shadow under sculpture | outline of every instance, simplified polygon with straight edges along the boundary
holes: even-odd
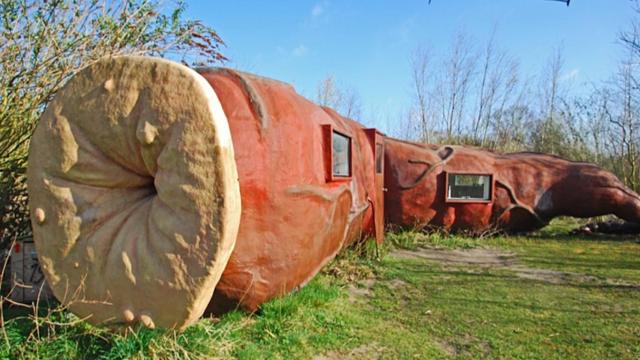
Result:
[[[538,228],[557,215],[588,216],[611,213],[634,222],[640,217],[638,196],[623,186],[614,176],[592,165],[572,163],[552,157],[534,154],[499,155],[461,147],[420,145],[394,140],[301,97],[287,84],[229,69],[207,68],[195,71],[171,61],[145,57],[104,58],[73,77],[47,107],[32,138],[29,159],[28,180],[32,226],[40,263],[55,296],[73,312],[95,324],[148,326],[183,329],[206,312],[219,314],[237,308],[253,312],[265,301],[290,292],[304,285],[345,246],[370,236],[381,242],[386,224],[423,227],[432,225],[481,230],[494,225],[514,231]]]

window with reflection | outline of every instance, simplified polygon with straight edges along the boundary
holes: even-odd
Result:
[[[351,160],[351,139],[348,137],[333,130],[332,137],[332,174],[336,177],[347,177],[351,176],[350,170]]]
[[[491,200],[491,175],[459,174],[447,174],[448,178],[447,179],[447,200],[470,201],[487,201]]]

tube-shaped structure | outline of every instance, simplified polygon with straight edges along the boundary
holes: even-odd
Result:
[[[376,172],[374,167],[376,147],[378,143],[378,161],[383,159],[383,138],[373,129],[365,129],[354,121],[344,118],[331,109],[320,107],[298,95],[292,87],[280,82],[228,69],[199,69],[201,73],[215,91],[227,115],[235,147],[242,201],[242,219],[235,249],[216,289],[209,310],[217,314],[238,307],[253,311],[267,299],[286,293],[304,284],[345,245],[370,234],[381,238],[383,229],[382,163]],[[375,213],[379,216],[377,229],[375,222]]]
[[[96,324],[142,323],[147,326],[183,328],[201,316],[207,306],[216,313],[237,307],[253,311],[264,301],[303,285],[345,245],[367,235],[383,237],[382,175],[383,141],[379,134],[299,96],[287,84],[231,70],[201,69],[201,75],[179,64],[157,58],[119,57],[103,59],[74,76],[46,109],[32,139],[29,158],[29,190],[34,236],[42,269],[57,298],[80,316]]]

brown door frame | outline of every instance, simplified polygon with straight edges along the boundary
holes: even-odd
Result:
[[[369,195],[373,210],[375,238],[377,243],[380,244],[384,241],[384,159],[384,134],[374,128],[364,129],[371,146],[373,159],[374,184],[375,188],[374,193]]]

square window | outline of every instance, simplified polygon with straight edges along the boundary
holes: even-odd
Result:
[[[465,174],[447,174],[447,200],[458,201],[491,201],[492,175]]]
[[[334,131],[332,133],[332,175],[336,177],[347,177],[351,176],[350,170],[351,166],[351,140],[349,137]]]

